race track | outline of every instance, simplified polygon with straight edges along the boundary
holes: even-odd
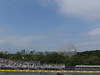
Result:
[[[0,72],[0,75],[57,75],[57,73],[50,73],[42,74],[30,72],[31,73],[27,72]],[[63,73],[61,74],[68,75],[100,75],[100,73]]]

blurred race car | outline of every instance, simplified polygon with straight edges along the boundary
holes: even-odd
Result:
[[[65,74],[57,73],[57,75],[63,75]]]
[[[46,74],[46,72],[40,72],[40,74]]]

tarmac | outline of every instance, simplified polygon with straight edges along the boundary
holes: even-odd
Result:
[[[57,75],[57,73],[47,73],[49,72],[42,74],[35,72],[36,73],[32,72],[0,72],[0,75]],[[100,75],[100,73],[62,73],[60,74],[69,75]]]

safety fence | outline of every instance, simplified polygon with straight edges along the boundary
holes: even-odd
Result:
[[[68,66],[65,68],[55,68],[57,67],[53,68],[42,68],[36,67],[32,68],[28,67],[22,68],[24,67],[0,67],[0,70],[54,70],[55,71],[56,70],[61,71],[65,70],[66,71],[100,71],[100,67],[76,67],[72,66]]]

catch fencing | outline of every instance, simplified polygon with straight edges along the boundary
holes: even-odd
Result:
[[[65,68],[60,68],[54,67],[56,68],[51,68],[45,67],[47,68],[41,67],[42,68],[36,67],[32,68],[28,67],[23,68],[21,67],[0,67],[0,70],[57,70],[64,71],[62,70],[69,71],[100,71],[100,67],[76,67],[72,66],[68,66]]]

